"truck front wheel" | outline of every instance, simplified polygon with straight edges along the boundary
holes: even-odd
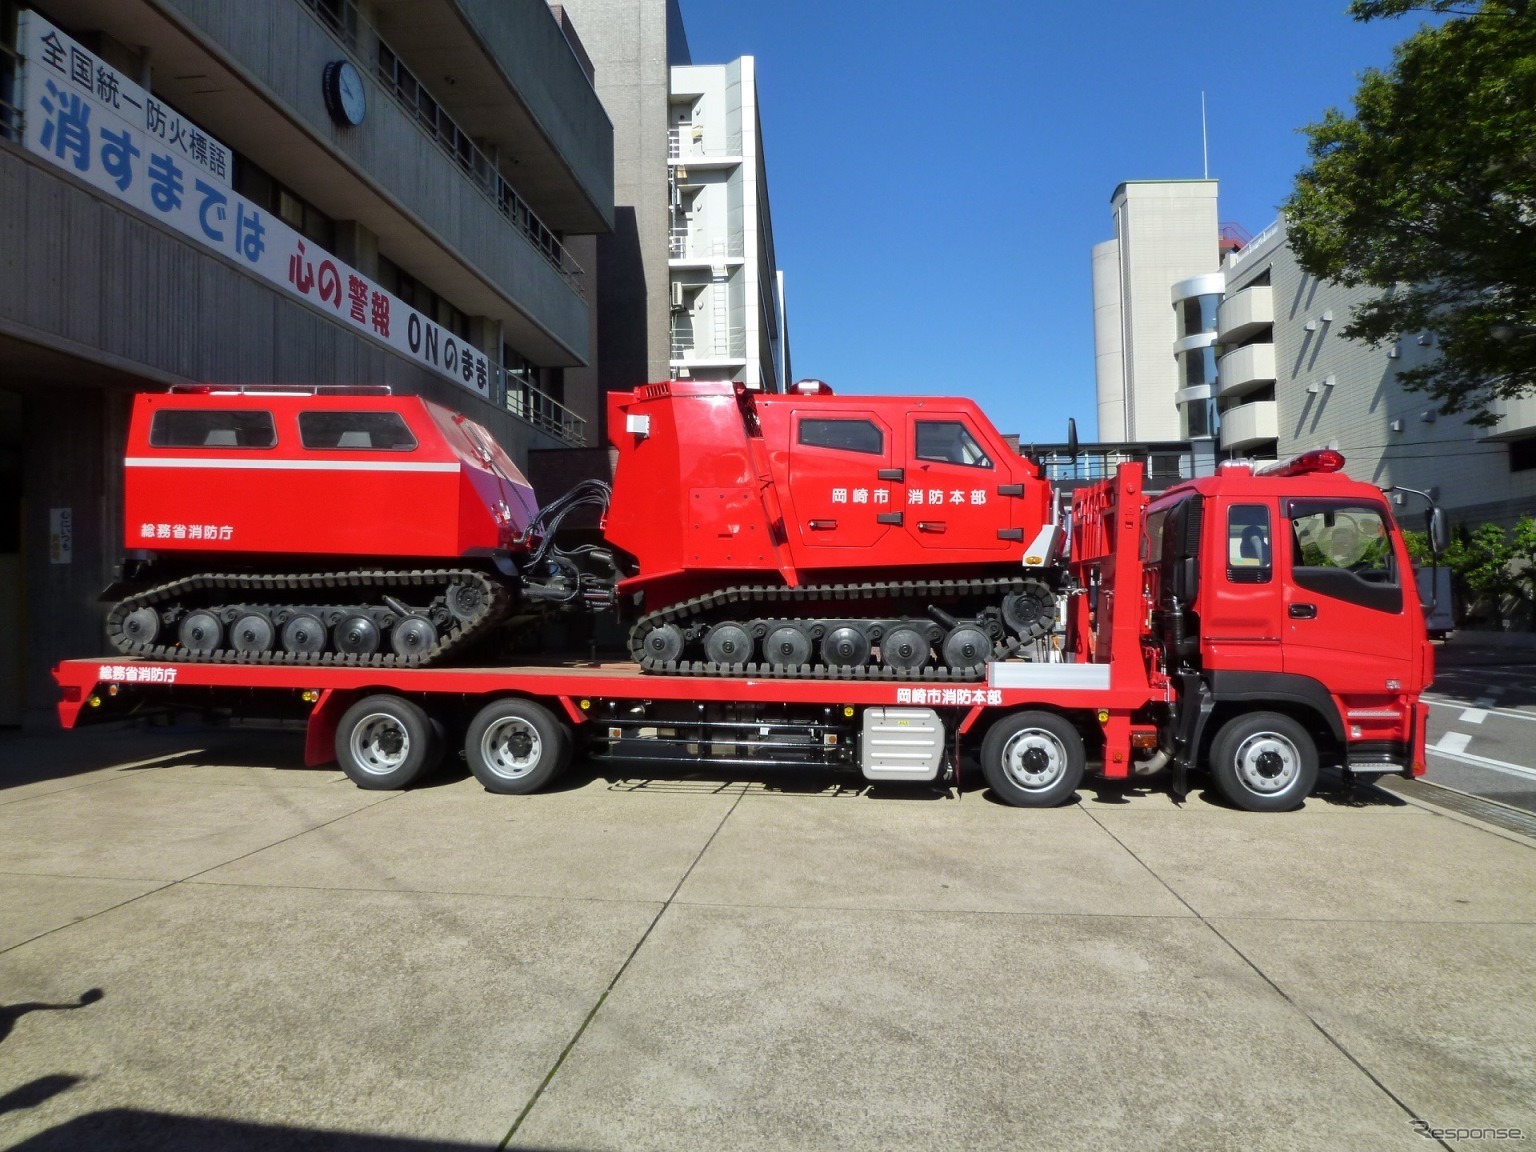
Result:
[[[1008,804],[1021,807],[1047,807],[1059,804],[1073,794],[1081,782],[1085,767],[1085,752],[1082,738],[1074,726],[1064,718],[1051,712],[1025,712],[1003,718],[991,727],[982,743],[980,758],[984,774],[993,792]]]
[[[536,791],[550,782],[566,764],[567,730],[548,709],[532,701],[516,698],[507,698],[492,702],[482,709],[469,726],[465,747],[466,759],[473,774],[489,792],[507,794],[524,794]]]
[[[437,734],[423,709],[412,701],[388,694],[367,696],[346,711],[338,724],[335,745],[337,761],[349,778],[361,788],[373,790],[403,789],[436,763],[440,750]]]
[[[1285,714],[1262,712],[1238,716],[1227,722],[1218,732],[1211,746],[1210,768],[1218,791],[1233,804],[1248,811],[1278,812],[1294,809],[1311,793],[1318,776],[1318,754],[1314,740],[1298,722]]]

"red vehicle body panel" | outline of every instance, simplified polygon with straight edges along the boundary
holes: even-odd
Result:
[[[609,436],[618,453],[613,499],[605,523],[605,537],[637,559],[641,574],[621,584],[621,592],[647,591],[663,604],[730,584],[852,582],[951,572],[1017,571],[1028,547],[1051,518],[1051,490],[1035,464],[1017,455],[970,400],[816,394],[754,395],[728,382],[674,381],[609,395]],[[969,454],[971,463],[940,459],[938,449],[918,443],[920,434],[946,441],[954,455]],[[837,445],[825,442],[826,430],[856,425],[862,440]]]
[[[489,434],[473,421],[418,396],[322,395],[247,392],[142,394],[135,398],[126,453],[124,503],[125,547],[165,553],[312,554],[317,556],[452,557],[510,548],[538,510],[530,485]],[[157,412],[270,412],[276,441],[269,447],[209,443],[183,447],[152,444],[151,431]],[[303,448],[298,421],[301,413],[394,413],[404,421],[416,446],[402,449],[350,447]]]

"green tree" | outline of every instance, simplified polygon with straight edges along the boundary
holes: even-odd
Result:
[[[1354,117],[1332,108],[1307,129],[1309,159],[1284,206],[1290,243],[1304,269],[1320,278],[1384,290],[1356,309],[1341,334],[1379,345],[1408,333],[1435,332],[1441,351],[1432,363],[1401,372],[1405,387],[1431,395],[1445,413],[1466,413],[1471,423],[1488,427],[1497,422],[1489,403],[1536,392],[1536,191],[1536,0],[1354,0],[1348,11],[1360,22],[1418,11],[1438,17],[1396,47],[1390,69],[1365,71],[1354,99]]]

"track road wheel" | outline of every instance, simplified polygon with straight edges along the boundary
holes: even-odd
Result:
[[[488,791],[505,794],[527,794],[538,790],[554,779],[567,763],[568,730],[548,709],[532,701],[516,698],[505,698],[486,705],[470,723],[465,742],[466,759],[473,774]]]
[[[1058,805],[1074,793],[1082,779],[1085,767],[1085,752],[1082,739],[1075,727],[1062,717],[1050,712],[1026,712],[1007,716],[993,725],[984,739],[980,755],[983,772],[993,792],[1003,801],[1018,807],[1048,807]]]
[[[373,790],[401,789],[407,787],[436,762],[436,734],[426,714],[419,705],[397,696],[380,694],[363,698],[346,711],[338,725],[335,747],[338,762],[350,779],[361,788]]]
[[[1220,729],[1211,745],[1210,768],[1218,791],[1233,804],[1248,811],[1286,811],[1299,807],[1315,786],[1318,773],[1318,755],[1314,740],[1298,722],[1281,713],[1259,712],[1235,717]]]

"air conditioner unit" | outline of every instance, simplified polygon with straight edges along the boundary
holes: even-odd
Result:
[[[671,292],[670,302],[672,311],[682,311],[685,307],[685,296],[684,285],[680,282],[672,282],[670,286]]]

